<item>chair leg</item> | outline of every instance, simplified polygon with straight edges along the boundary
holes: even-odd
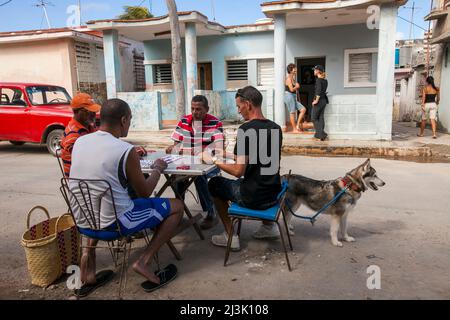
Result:
[[[284,211],[282,211],[283,215],[283,219],[286,231],[286,233],[287,235],[290,248],[291,251],[293,251],[293,247],[290,234],[289,231],[288,225],[286,219],[286,214],[285,216]]]
[[[171,251],[177,260],[180,261],[182,260],[182,258],[180,254],[170,239],[167,243],[168,246]]]
[[[231,232],[228,236],[228,240],[227,245],[224,262],[224,265],[225,267],[229,258],[231,248],[232,240],[234,233],[234,225],[235,221],[234,217],[231,221]]]
[[[282,229],[278,221],[276,223],[278,227],[280,234],[280,238],[281,236],[282,243],[286,258],[289,270],[290,271],[292,271],[288,254],[284,238],[284,235],[282,233]]]
[[[127,270],[127,264],[129,257],[131,247],[131,243],[129,244],[125,242],[124,246],[123,247],[123,259],[120,273],[119,288],[119,300],[122,300],[122,291],[124,291],[126,287],[127,278],[126,274]],[[127,247],[129,246],[130,248]]]
[[[237,234],[239,237],[241,233],[242,219],[237,219],[239,220],[238,225],[238,229]]]

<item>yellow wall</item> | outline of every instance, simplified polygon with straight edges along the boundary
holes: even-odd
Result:
[[[28,82],[49,84],[61,86],[65,88],[72,96],[76,87],[76,75],[73,74],[70,61],[74,58],[69,54],[71,41],[70,39],[57,39],[53,40],[48,40],[10,44],[0,44],[0,82]]]

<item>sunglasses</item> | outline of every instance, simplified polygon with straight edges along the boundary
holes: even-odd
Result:
[[[235,99],[236,98],[240,97],[242,100],[250,101],[250,99],[246,96],[243,94],[242,93],[242,89],[239,89],[236,94],[236,95]]]

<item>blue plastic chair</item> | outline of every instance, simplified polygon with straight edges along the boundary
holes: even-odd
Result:
[[[228,210],[228,214],[232,222],[231,236],[228,237],[228,242],[225,255],[224,266],[226,266],[229,258],[232,240],[232,235],[234,235],[234,227],[237,222],[238,224],[237,234],[239,237],[241,230],[242,220],[255,220],[260,221],[273,222],[277,224],[286,258],[289,271],[292,271],[286,246],[281,226],[280,227],[279,220],[280,216],[283,215],[283,219],[289,243],[290,249],[292,252],[293,248],[285,216],[284,205],[286,194],[289,186],[288,181],[282,181],[282,189],[277,199],[278,203],[274,206],[265,210],[254,210],[240,206],[235,203],[232,203]]]

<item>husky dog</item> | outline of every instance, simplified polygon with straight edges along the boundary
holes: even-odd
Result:
[[[316,212],[329,203],[335,196],[339,192],[347,187],[347,191],[331,206],[324,213],[331,215],[331,222],[330,231],[331,241],[334,246],[341,247],[344,245],[338,240],[338,233],[340,230],[341,239],[347,242],[355,242],[354,238],[348,235],[347,230],[347,219],[349,212],[353,209],[363,193],[369,188],[375,191],[386,184],[377,175],[376,171],[371,165],[370,158],[361,165],[346,174],[343,178],[327,181],[318,181],[299,175],[291,175],[289,179],[289,188],[286,194],[286,202],[284,210],[291,234],[293,234],[293,226],[289,223],[292,217],[291,210],[295,213],[300,207],[302,203]],[[289,175],[285,175],[282,179],[288,179]]]

